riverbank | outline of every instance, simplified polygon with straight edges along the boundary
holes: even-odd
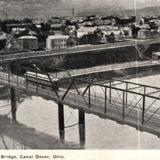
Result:
[[[137,65],[134,66],[130,68],[131,67],[122,67],[122,65],[126,66],[126,62],[125,64],[123,64],[107,65],[94,67],[85,69],[81,69],[69,70],[68,71],[72,77],[73,78],[82,80],[87,81],[96,82],[101,84],[106,83],[107,83],[108,79],[113,78],[122,79],[129,79],[136,78],[145,77],[153,75],[160,74],[160,66],[158,60],[154,65],[142,66],[137,67],[139,62],[137,62]],[[61,72],[63,73],[59,75],[64,75],[66,74],[66,79],[63,79],[60,82],[60,85],[67,88],[68,80],[67,72]],[[82,87],[83,85],[81,81],[81,85],[79,82],[79,87]],[[146,62],[149,63],[151,62]],[[136,64],[136,62],[134,63]],[[116,67],[117,65],[117,69]],[[54,73],[53,74],[54,76]],[[65,76],[64,77],[62,76],[64,78]]]

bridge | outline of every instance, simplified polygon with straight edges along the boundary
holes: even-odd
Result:
[[[137,48],[138,45],[147,45],[160,43],[160,38],[154,38],[156,39],[139,40],[135,40],[133,39],[127,40],[123,42],[110,43],[98,45],[88,45],[64,48],[60,49],[49,50],[41,51],[31,51],[18,53],[12,54],[13,53],[8,54],[1,52],[0,61],[0,63],[8,62],[10,61],[17,60],[21,60],[37,58],[46,57],[54,57],[63,55],[74,54],[84,53],[88,52],[91,54],[95,51],[104,51],[106,50],[120,48],[129,47],[133,46],[133,47]]]
[[[130,46],[136,46],[137,44],[149,44],[160,43],[160,39],[150,40],[140,41],[133,43],[133,41],[122,42],[113,44],[79,47],[49,51],[27,52],[0,56],[0,63],[6,65],[8,69],[8,73],[4,70],[0,70],[0,84],[8,86],[10,88],[11,110],[13,122],[17,121],[16,114],[17,109],[16,102],[16,90],[20,90],[30,95],[38,96],[55,101],[58,105],[59,126],[59,130],[61,142],[64,142],[65,132],[65,128],[72,127],[79,124],[80,144],[83,147],[85,143],[85,113],[97,115],[101,118],[109,119],[121,124],[125,124],[136,128],[137,130],[149,132],[158,136],[160,135],[160,88],[121,80],[122,79],[106,78],[105,80],[105,84],[89,80],[89,81],[80,79],[79,77],[93,74],[109,72],[110,71],[116,71],[134,68],[135,69],[159,66],[159,61],[153,61],[149,60],[130,62],[100,66],[97,66],[89,68],[72,70],[68,71],[59,69],[55,72],[51,73],[41,73],[48,77],[49,85],[44,85],[36,76],[36,82],[31,81],[25,76],[19,76],[10,73],[10,68],[8,63],[15,60],[22,60],[35,58],[55,56],[69,54],[74,54],[87,52],[98,51],[114,48],[118,48]],[[74,108],[79,110],[79,121],[72,125],[68,126],[64,122],[64,105]],[[58,91],[54,86],[54,82],[51,78],[58,79]]]
[[[36,81],[30,81],[27,77],[27,75],[22,77],[1,71],[0,74],[0,83],[7,86],[11,89],[11,107],[12,117],[13,121],[16,121],[16,98],[15,89],[21,90],[28,94],[38,96],[55,101],[58,104],[59,124],[60,137],[62,142],[64,141],[65,128],[70,127],[78,124],[76,123],[70,126],[66,126],[64,123],[64,105],[66,105],[79,110],[79,121],[78,123],[80,127],[81,145],[83,146],[85,142],[85,113],[93,114],[98,116],[101,118],[109,119],[121,124],[126,124],[130,126],[134,127],[138,130],[148,132],[160,136],[160,88],[131,82],[118,79],[112,79],[110,78],[106,79],[106,84],[99,84],[98,82],[94,82],[77,79],[72,77],[69,72],[66,72],[66,75],[56,74],[55,73],[55,77],[51,77],[51,73],[42,73],[47,76],[48,76],[48,80],[51,84],[47,86],[42,83],[38,77],[37,77]],[[52,78],[57,78],[58,80],[58,89],[55,89],[54,82]]]
[[[134,70],[142,68],[150,68],[150,69],[155,67],[159,67],[160,65],[159,60],[147,60],[143,61],[138,61],[128,62],[122,63],[112,64],[97,66],[86,68],[76,69],[68,70],[70,74],[72,77],[76,77],[78,78],[86,76],[91,75],[101,74],[114,71],[121,71],[130,69],[134,69]],[[58,74],[59,78],[61,75],[63,79],[63,75],[66,74],[66,71],[61,70],[61,71],[53,73],[50,74],[54,77]]]

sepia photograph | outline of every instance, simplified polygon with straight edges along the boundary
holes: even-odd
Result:
[[[99,156],[111,150],[128,150],[135,151],[133,155],[142,150],[160,150],[160,0],[0,0],[0,115],[0,150],[42,150],[43,155],[38,154],[16,155],[0,154],[0,159],[6,160],[11,159],[65,159],[63,152],[67,150],[72,153],[80,151],[81,155],[90,150],[97,151],[95,150],[103,151]],[[56,151],[49,155],[46,154],[46,150]],[[92,160],[98,160],[93,155]],[[113,152],[115,157],[117,152]],[[116,159],[120,158],[118,154]],[[63,153],[59,153],[60,149]],[[150,160],[149,155],[147,160]],[[140,157],[134,159],[141,159]]]

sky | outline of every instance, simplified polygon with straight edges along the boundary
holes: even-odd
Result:
[[[152,6],[160,6],[160,0],[43,0],[43,4],[48,4],[49,2],[52,6],[54,3],[56,8],[62,7],[61,8],[67,7],[66,8],[70,7],[71,8],[85,9],[86,8],[102,8],[112,7],[119,8],[132,9],[136,7],[138,8],[142,8]],[[0,0],[0,5],[3,3],[13,4],[23,3],[34,4],[38,5],[38,0]],[[39,4],[42,4],[42,0],[40,0],[41,3]]]
[[[63,6],[64,4],[68,5],[73,6],[76,8],[84,7],[89,8],[96,8],[107,7],[112,6],[118,8],[118,7],[128,9],[128,8],[130,9],[135,8],[135,6],[138,8],[142,8],[152,6],[160,6],[160,0],[59,0],[62,1]]]
[[[88,11],[94,11],[94,9],[99,9],[103,8],[103,12],[108,9],[111,9],[112,11],[122,9],[128,9],[141,8],[155,6],[160,6],[160,0],[0,0],[0,4],[1,8],[0,9],[1,13],[0,16],[4,14],[3,9],[7,11],[8,15],[13,16],[23,15],[32,16],[30,17],[41,14],[42,15],[49,15],[53,14],[58,16],[71,15],[72,13],[72,8],[75,8],[75,13],[82,13]]]

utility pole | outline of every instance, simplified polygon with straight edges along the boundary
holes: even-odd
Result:
[[[72,11],[72,15],[74,18],[75,14],[75,9],[73,7]]]

